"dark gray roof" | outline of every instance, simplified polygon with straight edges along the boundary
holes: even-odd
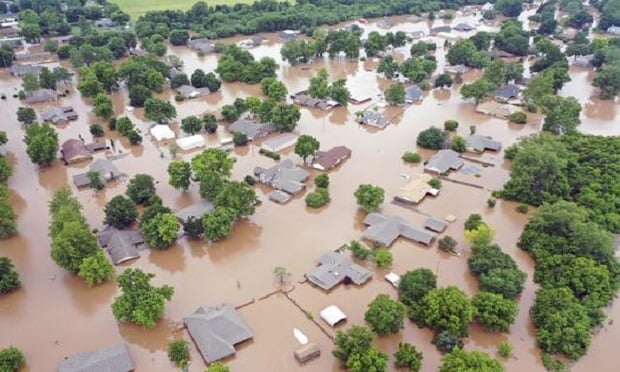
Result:
[[[362,114],[357,118],[357,122],[361,124],[366,125],[374,126],[380,128],[384,128],[392,122],[382,115],[375,111],[371,109],[367,109],[362,112]]]
[[[60,93],[50,89],[39,89],[32,92],[25,100],[28,103],[38,103],[51,101],[59,99]]]
[[[268,169],[257,167],[254,170],[254,175],[258,180],[260,182],[269,185],[275,189],[284,191],[290,194],[296,194],[303,190],[305,187],[304,181],[309,177],[309,173],[302,168],[295,165],[290,158],[283,161]]]
[[[409,102],[415,102],[421,99],[423,93],[421,88],[416,85],[412,85],[414,86],[409,87],[405,90],[406,96],[406,101]]]
[[[520,95],[521,89],[520,87],[514,84],[505,84],[505,85],[499,88],[494,92],[494,96],[496,99],[507,100],[518,97]]]
[[[459,153],[452,150],[440,150],[428,160],[424,167],[425,170],[430,172],[442,174],[450,170],[457,170],[463,165],[463,161],[460,157]]]
[[[168,72],[168,77],[171,79],[178,75],[183,74],[183,72],[177,68],[175,67],[171,67]]]
[[[325,290],[330,290],[340,283],[348,279],[357,285],[363,284],[372,277],[371,271],[361,266],[354,263],[346,257],[335,252],[328,252],[319,259],[319,265],[306,275],[309,281]]]
[[[31,74],[37,76],[39,75],[42,69],[42,66],[37,65],[21,64],[13,64],[9,69],[10,73],[13,75],[18,76],[22,76],[27,74]]]
[[[129,372],[134,370],[133,362],[127,346],[123,343],[118,343],[112,346],[94,351],[81,353],[68,357],[59,364],[58,368],[58,372]]]
[[[272,190],[268,195],[269,200],[273,201],[280,204],[284,204],[288,202],[291,198],[292,197],[288,194],[282,191],[278,190]]]
[[[244,119],[239,119],[228,126],[228,130],[233,133],[240,132],[245,133],[247,137],[251,140],[257,139],[265,136],[269,134],[277,131],[277,127],[272,123],[257,123],[257,122]]]
[[[98,235],[99,244],[106,249],[113,263],[117,265],[130,260],[135,259],[140,257],[138,251],[137,246],[143,243],[144,239],[140,231],[131,228],[120,230],[107,225]]]
[[[462,31],[468,31],[475,30],[476,28],[466,23],[459,23],[453,27],[452,28],[453,30]]]
[[[446,222],[440,219],[432,217],[429,217],[425,222],[425,228],[440,233],[444,231],[447,227],[448,226]]]
[[[451,31],[451,27],[449,26],[438,26],[430,29],[430,33],[431,35],[435,35],[442,32],[446,33],[450,33]]]
[[[477,152],[482,152],[486,150],[499,151],[501,148],[501,142],[493,140],[489,137],[487,137],[480,135],[470,135],[466,140],[467,147],[472,149]]]
[[[362,233],[362,238],[377,242],[388,247],[400,236],[428,245],[429,245],[437,235],[417,226],[408,223],[400,217],[394,216],[387,216],[376,213],[371,213],[364,219],[363,223],[370,226]]]
[[[253,338],[253,332],[243,320],[239,314],[232,305],[225,304],[225,305],[210,307],[200,307],[191,315],[183,319],[183,321],[203,358],[208,364],[235,354],[235,345],[249,339]]]
[[[105,159],[98,159],[90,166],[90,170],[98,172],[103,179],[107,182],[113,179],[123,175],[114,165],[111,160]],[[83,173],[74,175],[73,178],[74,185],[79,188],[89,186],[90,182],[87,175],[88,171]]]
[[[202,199],[198,202],[191,205],[176,212],[175,211],[175,216],[184,222],[186,222],[190,217],[201,218],[205,214],[209,213],[213,209],[213,205],[210,201]]]
[[[213,44],[209,39],[205,38],[201,38],[199,39],[193,39],[188,41],[187,45],[191,48],[205,52],[205,53],[212,52],[216,49],[215,48]]]
[[[278,34],[279,38],[285,41],[291,40],[297,38],[297,34],[293,33],[282,32]]]

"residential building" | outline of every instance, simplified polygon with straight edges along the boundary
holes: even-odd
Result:
[[[331,305],[320,311],[320,317],[328,324],[332,327],[334,327],[342,321],[346,321],[347,317],[345,313],[336,306],[335,305]]]
[[[261,144],[261,148],[268,151],[273,152],[278,152],[295,145],[297,141],[298,136],[294,133],[286,132],[287,133],[282,133],[270,139],[266,140]]]
[[[27,74],[31,74],[36,76],[38,77],[42,69],[42,66],[37,65],[25,64],[13,64],[9,69],[10,74],[14,76],[22,77]]]
[[[57,106],[51,106],[42,111],[40,116],[42,121],[47,122],[54,124],[64,124],[70,121],[78,119],[78,114],[74,110],[72,106],[59,107]]]
[[[124,175],[124,174],[120,172],[112,162],[111,160],[107,159],[96,159],[90,167],[90,171],[94,171],[98,173],[104,182],[109,182],[115,179]],[[87,174],[89,172],[84,172],[73,176],[73,181],[74,185],[78,188],[88,187],[90,185],[90,181]]]
[[[110,19],[111,18],[102,18],[100,19],[96,20],[92,23],[97,27],[102,28],[109,28],[116,27],[118,24]]]
[[[447,172],[451,170],[457,170],[461,168],[465,162],[460,158],[460,154],[452,150],[440,150],[430,158],[426,163],[423,169],[428,172],[438,174],[442,174]]]
[[[120,230],[107,225],[98,233],[98,239],[100,246],[106,250],[114,264],[118,265],[123,263],[140,257],[138,250],[138,247],[144,243],[144,239],[142,233],[138,230],[130,227]]]
[[[341,283],[353,283],[359,286],[365,283],[373,277],[371,271],[361,266],[354,263],[348,258],[341,254],[334,252],[328,252],[322,256],[319,260],[318,266],[314,268],[311,272],[305,275],[310,282],[324,290],[329,291]]]
[[[362,238],[386,246],[390,246],[398,237],[403,237],[429,246],[436,237],[434,233],[427,231],[420,227],[408,223],[403,219],[397,216],[387,216],[377,213],[369,213],[362,222],[369,226],[362,234]]]
[[[417,85],[413,85],[405,89],[405,93],[406,95],[405,97],[406,103],[413,103],[418,101],[422,99],[423,92],[421,88]]]
[[[383,129],[392,122],[381,114],[371,109],[366,109],[359,114],[356,119],[359,124],[377,127],[378,128]]]
[[[241,132],[246,134],[247,138],[250,140],[255,140],[266,136],[277,131],[277,127],[272,123],[260,123],[253,121],[241,118],[229,125],[227,129],[233,133]]]
[[[59,92],[49,89],[39,89],[32,92],[25,100],[25,102],[31,104],[48,102],[58,100],[61,95]]]
[[[437,218],[431,217],[425,221],[425,223],[424,227],[427,229],[434,231],[438,233],[442,233],[446,229],[448,225],[446,221]]]
[[[268,169],[257,167],[254,170],[254,177],[259,182],[268,185],[277,190],[280,190],[292,195],[298,194],[305,189],[305,182],[309,176],[309,173],[302,168],[295,165],[289,158]]]
[[[203,199],[197,202],[179,210],[174,215],[184,223],[188,221],[190,217],[195,217],[193,218],[199,219],[213,210],[214,206],[210,201]]]
[[[501,142],[493,140],[489,137],[484,136],[480,135],[472,135],[466,138],[466,147],[467,151],[482,153],[486,150],[497,151],[501,150]]]
[[[84,160],[88,160],[92,159],[91,151],[89,151],[83,141],[76,139],[69,139],[62,144],[60,150],[62,157],[66,164],[71,164],[79,162]]]
[[[499,102],[505,103],[512,99],[521,98],[521,88],[514,84],[506,84],[499,88],[493,93],[493,97]]]
[[[175,87],[175,91],[179,94],[185,99],[190,99],[199,97],[207,95],[211,93],[210,89],[205,87],[201,88],[194,88],[193,86],[187,85],[183,85],[176,88]]]
[[[438,26],[434,27],[429,30],[429,34],[432,36],[436,36],[440,33],[450,33],[452,29],[451,28],[450,26],[445,25],[443,26]]]
[[[58,364],[58,372],[128,372],[134,371],[134,365],[130,354],[127,345],[123,343],[117,343],[117,344],[104,348],[98,350],[80,353],[67,357]]]
[[[460,31],[461,32],[465,32],[472,31],[476,29],[476,27],[466,23],[458,23],[458,24],[452,27],[452,30]]]
[[[434,196],[438,195],[439,190],[432,187],[428,183],[433,177],[427,174],[419,174],[413,176],[410,182],[399,190],[393,199],[406,203],[417,204],[421,202],[427,194]]]
[[[337,146],[325,151],[316,151],[311,161],[311,166],[315,169],[323,171],[327,171],[332,169],[351,156],[351,150],[345,146]]]
[[[338,102],[332,100],[316,98],[312,98],[303,91],[298,93],[291,95],[291,98],[295,104],[305,107],[312,108],[316,108],[324,110],[329,110],[340,105]]]

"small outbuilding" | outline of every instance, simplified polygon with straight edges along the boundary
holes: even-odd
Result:
[[[346,320],[347,318],[346,314],[336,306],[332,305],[320,311],[320,317],[328,324],[332,327],[334,327],[341,322]]]
[[[279,204],[286,204],[291,199],[291,195],[288,194],[280,190],[272,190],[268,195],[269,200],[270,200]]]
[[[263,142],[261,146],[262,149],[272,152],[278,152],[295,145],[297,141],[297,135],[293,133],[284,133]]]
[[[153,126],[150,130],[151,135],[158,141],[162,141],[166,140],[173,139],[175,138],[175,134],[170,128],[168,125],[156,124],[158,125]]]
[[[176,143],[179,148],[184,151],[188,151],[193,149],[200,148],[205,146],[205,139],[201,134],[197,134],[192,136],[181,138],[176,140]]]
[[[446,222],[440,219],[432,217],[429,217],[425,222],[425,228],[434,231],[438,233],[445,231],[448,225]]]
[[[406,203],[416,204],[420,203],[428,194],[435,196],[439,194],[439,190],[432,187],[428,182],[432,180],[433,177],[427,174],[417,174],[419,175],[414,175],[409,183],[403,187],[399,189],[398,193],[394,197],[395,200]]]
[[[400,276],[393,272],[389,272],[391,273],[386,274],[384,278],[387,281],[393,286],[397,289],[401,278]]]
[[[294,352],[294,357],[299,363],[303,364],[314,359],[319,357],[321,353],[319,346],[315,343],[312,342],[302,346]]]

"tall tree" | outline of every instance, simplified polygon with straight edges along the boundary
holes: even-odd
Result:
[[[364,319],[370,325],[371,329],[379,335],[384,335],[390,333],[396,333],[404,327],[405,310],[405,306],[398,302],[393,300],[387,294],[380,294],[369,304]]]
[[[190,163],[183,161],[174,161],[169,164],[168,168],[169,180],[169,184],[174,187],[178,189],[182,189],[186,192],[189,187],[191,179],[191,168]]]
[[[372,212],[377,210],[384,200],[385,194],[384,190],[380,187],[367,184],[361,184],[354,193],[357,203],[364,211],[368,212]]]
[[[48,124],[31,124],[26,127],[26,134],[24,138],[27,147],[26,151],[33,163],[40,165],[49,165],[56,159],[59,148],[57,132]]]
[[[297,140],[295,147],[294,152],[302,158],[305,163],[308,156],[312,155],[319,150],[320,146],[320,142],[315,138],[309,135],[301,135]]]

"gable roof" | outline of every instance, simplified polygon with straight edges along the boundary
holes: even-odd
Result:
[[[58,92],[50,89],[39,89],[32,92],[25,100],[28,103],[38,103],[51,101],[56,100],[62,95]]]
[[[291,159],[287,159],[279,163],[268,169],[257,167],[254,170],[254,176],[262,183],[269,185],[275,189],[284,191],[290,194],[295,194],[301,191],[305,188],[304,181],[309,177],[309,173],[302,168],[294,164]]]
[[[282,150],[286,148],[294,145],[296,141],[298,136],[296,134],[289,132],[281,133],[274,137],[264,141],[261,145],[261,147],[271,151],[276,152]]]
[[[374,126],[380,128],[384,128],[392,122],[381,114],[370,109],[365,109],[357,119],[357,122],[361,124],[366,125]]]
[[[476,29],[475,27],[469,24],[465,23],[459,23],[453,27],[452,28],[453,30],[462,31],[471,31]]]
[[[61,144],[61,150],[62,156],[65,161],[69,163],[80,160],[92,158],[91,153],[87,148],[83,141],[76,139],[70,139]]]
[[[127,346],[123,343],[118,343],[111,346],[93,351],[80,353],[66,358],[58,365],[58,372],[129,372],[134,370],[133,362]]]
[[[43,121],[50,122],[54,124],[61,122],[65,122],[71,120],[76,120],[78,116],[74,110],[72,106],[59,107],[57,106],[50,106],[44,110],[41,114],[41,118]]]
[[[194,98],[210,94],[212,92],[208,89],[210,88],[203,87],[205,88],[194,88],[193,86],[187,85],[183,85],[181,86],[180,86],[175,89],[177,93],[181,94],[184,98]]]
[[[117,265],[130,260],[139,258],[140,257],[138,252],[137,245],[144,243],[144,239],[141,232],[138,230],[129,228],[127,229],[120,230],[110,226],[106,226],[98,235],[99,244],[106,249],[113,263]]]
[[[437,218],[431,217],[425,221],[425,223],[424,227],[430,230],[440,233],[444,231],[447,227],[447,223],[443,220]]]
[[[405,89],[406,96],[406,101],[409,102],[415,102],[421,99],[423,94],[422,90],[419,86],[415,85],[412,86]]]
[[[95,171],[99,173],[103,180],[107,182],[119,176],[123,175],[109,159],[96,159],[90,167],[90,171]],[[73,176],[73,181],[75,186],[79,188],[89,186],[90,182],[87,175],[88,172],[84,172]]]
[[[191,315],[183,319],[183,321],[191,337],[195,343],[205,362],[210,363],[234,355],[236,351],[234,345],[247,340],[253,338],[253,332],[243,320],[239,314],[232,305],[225,304],[219,306],[207,307],[203,306],[199,308]]]
[[[398,216],[387,216],[377,213],[371,213],[364,219],[363,223],[370,226],[362,233],[362,238],[377,242],[387,246],[389,246],[400,236],[428,245],[435,239],[436,234],[427,231],[417,226],[408,223]]]
[[[333,252],[328,252],[319,259],[319,265],[306,275],[309,281],[321,288],[328,291],[344,281],[349,280],[357,285],[362,285],[372,277],[371,271],[361,266],[354,263],[349,259],[343,255]]]
[[[335,167],[339,164],[345,159],[351,156],[351,150],[345,146],[336,146],[327,151],[319,151],[315,152],[312,162],[312,167],[316,169],[323,170],[329,170]]]
[[[288,202],[291,198],[292,197],[288,194],[280,190],[272,190],[268,195],[269,200],[273,201],[280,204],[284,204]]]
[[[28,74],[33,74],[31,75],[39,76],[40,73],[43,67],[39,65],[19,64],[13,64],[9,69],[10,73],[15,76],[22,76]]]
[[[450,170],[458,170],[464,163],[460,157],[459,153],[449,149],[447,150],[440,150],[429,159],[423,168],[427,171],[434,173],[442,174]]]
[[[470,148],[477,152],[482,152],[486,150],[499,151],[501,148],[501,142],[493,140],[489,137],[484,136],[480,135],[472,135],[466,138],[466,144],[467,148]]]
[[[432,176],[425,174],[418,174],[413,176],[410,182],[406,185],[400,188],[394,199],[408,203],[418,203],[422,201],[427,194],[436,194],[435,189],[427,183],[432,179]]]
[[[245,133],[248,139],[252,140],[260,138],[277,131],[276,125],[272,123],[257,123],[257,122],[244,119],[239,119],[228,126],[228,130],[233,133],[240,132]]]
[[[435,35],[439,33],[450,33],[452,29],[450,28],[452,27],[448,26],[444,25],[445,26],[437,26],[430,29],[429,32],[431,35]]]
[[[209,213],[214,207],[212,203],[207,200],[203,199],[199,201],[175,212],[175,216],[181,220],[181,221],[186,222],[190,217],[201,218],[205,214]]]
[[[496,99],[507,100],[518,97],[519,96],[521,92],[521,88],[518,86],[514,84],[506,84],[496,90],[493,94]]]

